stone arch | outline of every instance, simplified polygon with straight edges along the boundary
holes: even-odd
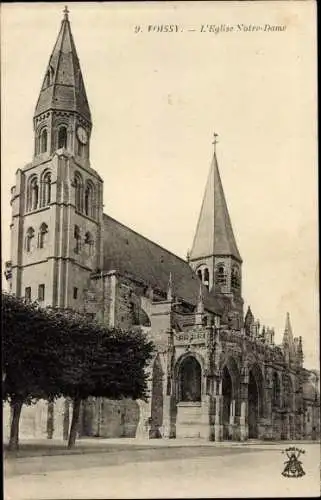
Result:
[[[258,427],[259,419],[263,417],[264,411],[264,380],[263,376],[262,371],[258,363],[254,363],[249,367],[248,388],[248,418],[249,438],[258,438],[259,431]]]
[[[234,357],[230,356],[225,356],[221,369],[222,390],[223,402],[222,422],[223,424],[223,438],[228,439],[234,435],[230,424],[234,424],[235,416],[240,414],[240,372],[238,364]]]
[[[36,174],[34,174],[28,179],[27,190],[27,195],[26,212],[30,211],[35,210],[38,208],[39,196],[39,191],[38,178]]]
[[[196,353],[190,352],[181,356],[176,365],[176,369],[177,393],[177,400],[180,401],[200,402],[202,395],[202,377],[204,362],[202,358]]]
[[[163,378],[164,374],[159,354],[157,354],[154,360],[152,368],[152,386],[151,390],[152,394],[151,401],[151,431],[152,437],[161,437],[162,433],[161,429],[163,424],[163,395],[164,391],[163,382]]]
[[[51,190],[52,176],[51,171],[46,169],[42,174],[40,183],[41,187],[41,206],[45,206],[51,203]]]

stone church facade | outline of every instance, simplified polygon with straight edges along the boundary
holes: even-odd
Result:
[[[141,327],[156,344],[157,354],[150,366],[150,397],[148,402],[125,400],[92,399],[83,404],[79,432],[80,436],[168,438],[200,437],[209,440],[286,439],[315,439],[320,435],[319,373],[304,369],[302,338],[293,336],[290,317],[287,313],[282,345],[275,345],[274,330],[260,325],[249,308],[244,316],[242,292],[242,261],[234,235],[219,171],[216,152],[214,152],[193,244],[185,261],[103,213],[103,180],[90,163],[90,143],[92,120],[83,79],[67,13],[65,12],[56,43],[50,57],[34,114],[34,155],[31,162],[17,171],[15,185],[11,191],[12,222],[11,233],[10,289],[12,293],[56,307],[75,309],[91,317],[96,317],[111,327]],[[22,409],[21,437],[66,437],[70,423],[70,402],[61,400],[53,405],[43,401],[33,407]],[[6,406],[4,413],[8,423],[11,416]]]

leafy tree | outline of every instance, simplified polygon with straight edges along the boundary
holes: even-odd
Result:
[[[13,410],[9,447],[13,449],[18,448],[19,430],[19,422],[22,406],[42,398],[53,400],[61,395],[73,399],[73,415],[68,444],[71,448],[75,443],[81,402],[90,396],[116,399],[124,397],[139,398],[147,398],[147,375],[144,368],[152,356],[153,346],[140,330],[125,331],[114,329],[110,329],[75,312],[51,308],[43,309],[34,303],[28,303],[11,295],[2,294],[4,375],[3,390],[3,398],[9,401]]]
[[[128,397],[135,399],[147,397],[147,375],[144,367],[152,357],[153,349],[152,343],[148,341],[143,333],[139,330],[124,331],[116,329],[110,329],[97,322],[75,316],[70,318],[68,335],[64,336],[64,354],[60,362],[62,366],[59,379],[59,385],[64,396],[72,398],[73,402],[73,412],[68,447],[73,447],[75,443],[81,403],[90,396],[117,399]]]
[[[53,399],[61,393],[57,384],[57,373],[59,366],[55,365],[55,361],[51,347],[47,340],[52,332],[52,326],[48,318],[47,312],[34,303],[29,303],[10,294],[2,293],[2,317],[3,379],[3,399],[10,403],[13,414],[11,423],[9,449],[17,449],[19,440],[19,426],[20,416],[23,404],[30,404],[41,398]]]

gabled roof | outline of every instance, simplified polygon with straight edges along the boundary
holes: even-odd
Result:
[[[234,256],[238,261],[242,262],[237,246],[233,231],[221,180],[219,172],[216,154],[214,153],[207,182],[196,231],[190,255],[190,260],[194,260],[208,256]]]
[[[144,282],[152,287],[167,293],[170,274],[171,278],[172,294],[177,298],[196,307],[200,292],[200,280],[187,262],[112,218],[104,214],[103,218],[104,228],[104,271],[116,270],[121,273],[127,273]],[[204,306],[209,311],[220,314],[221,306],[219,300],[209,293],[206,287],[202,285]]]
[[[85,89],[82,75],[75,45],[72,34],[67,11],[65,11],[58,37],[51,55],[49,61],[35,111],[34,117],[50,109],[70,111],[77,111],[86,119],[91,123],[91,115]]]

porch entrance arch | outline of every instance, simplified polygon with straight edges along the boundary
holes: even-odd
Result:
[[[179,401],[184,402],[201,402],[201,383],[202,379],[201,374],[202,371],[199,363],[194,356],[191,355],[182,361],[179,371]]]

